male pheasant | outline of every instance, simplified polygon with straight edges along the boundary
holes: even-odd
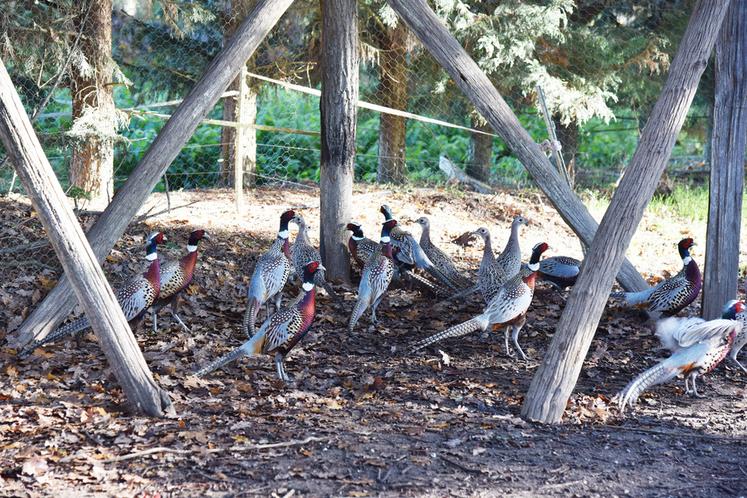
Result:
[[[351,255],[361,269],[365,266],[367,259],[378,249],[379,244],[372,240],[364,236],[361,224],[355,222],[351,222],[346,225],[347,230],[352,232],[350,239],[348,241],[348,248]]]
[[[153,331],[157,333],[157,312],[169,305],[173,317],[186,332],[190,331],[177,313],[181,292],[189,286],[192,281],[197,261],[197,251],[199,242],[204,239],[209,241],[209,236],[205,230],[200,229],[190,233],[187,248],[187,254],[177,261],[161,261],[160,266],[160,290],[158,298],[151,308],[151,312]]]
[[[472,286],[472,282],[466,277],[459,272],[451,258],[434,244],[430,238],[430,221],[427,217],[423,216],[416,221],[421,227],[422,231],[419,243],[424,252],[441,273],[443,273],[448,279],[456,284],[461,288],[466,288]]]
[[[291,261],[296,273],[300,277],[303,273],[303,269],[307,262],[312,261],[321,261],[321,256],[318,250],[312,245],[308,235],[309,228],[301,214],[297,214],[290,220],[298,226],[298,232],[295,240],[290,249]],[[332,287],[326,280],[326,270],[323,266],[320,270],[315,273],[315,284],[324,288],[327,293],[335,300],[340,300]]]
[[[733,301],[728,302],[723,311],[722,318],[724,319],[737,320],[742,324],[742,331],[736,338],[730,352],[729,358],[747,374],[747,369],[738,361],[737,356],[747,343],[747,305],[742,301],[733,300]]]
[[[693,238],[684,238],[678,244],[678,250],[683,263],[681,271],[674,276],[661,282],[654,287],[638,292],[616,292],[611,294],[610,298],[622,299],[625,304],[645,310],[654,320],[663,316],[671,316],[682,310],[696,299],[702,286],[702,277],[698,265],[690,255],[689,249],[694,245]]]
[[[396,220],[389,220],[384,223],[382,229],[379,248],[368,258],[364,267],[358,291],[358,297],[349,321],[348,332],[351,333],[360,318],[368,307],[371,307],[371,323],[377,323],[376,310],[390,284],[394,271],[394,266],[390,235],[391,231],[397,224]]]
[[[725,358],[742,329],[742,323],[738,321],[719,319],[706,322],[699,318],[683,318],[669,317],[658,322],[656,333],[664,347],[672,352],[671,356],[639,375],[616,396],[622,413],[627,405],[634,405],[640,395],[650,387],[667,382],[681,374],[685,375],[685,387],[688,394],[699,396],[696,386],[696,378],[713,370]]]
[[[197,372],[197,376],[201,377],[243,356],[255,356],[260,354],[273,355],[278,378],[284,382],[288,382],[289,378],[284,369],[284,362],[285,358],[297,343],[306,335],[312,324],[315,312],[315,276],[317,272],[326,269],[317,261],[312,261],[303,266],[302,273],[302,298],[289,307],[282,308],[265,320],[258,332],[240,347],[212,362]]]
[[[395,260],[401,263],[407,269],[411,269],[414,267],[425,270],[433,277],[444,285],[454,290],[458,290],[458,285],[436,267],[414,238],[411,233],[404,230],[398,225],[393,228],[390,236]],[[386,205],[382,205],[380,211],[384,216],[386,221],[394,220],[391,209]]]
[[[508,343],[509,331],[512,331],[512,341],[521,358],[527,361],[527,357],[518,343],[518,335],[526,320],[526,313],[532,301],[536,277],[542,253],[548,249],[548,245],[543,242],[534,246],[530,261],[525,270],[521,271],[504,283],[488,304],[482,314],[465,322],[433,335],[415,344],[413,351],[421,349],[429,345],[447,338],[462,336],[478,330],[486,331],[490,326],[494,329],[502,326],[506,327],[504,337],[507,356],[513,357]]]
[[[148,237],[146,247],[146,259],[151,262],[146,272],[130,279],[116,293],[117,300],[132,328],[136,329],[148,309],[158,298],[160,290],[160,265],[157,253],[157,245],[166,240],[162,232],[154,232]],[[27,357],[37,348],[72,334],[79,333],[91,327],[88,318],[82,317],[61,326],[42,339],[32,342],[18,353],[18,357],[22,359]]]
[[[275,310],[280,308],[282,297],[282,291],[287,281],[292,268],[289,241],[289,223],[295,215],[295,211],[289,210],[281,213],[279,230],[275,240],[269,249],[258,260],[254,268],[247,292],[247,307],[244,316],[242,329],[248,337],[253,337],[255,330],[256,321],[260,308],[274,298]],[[269,318],[269,304],[266,314]]]

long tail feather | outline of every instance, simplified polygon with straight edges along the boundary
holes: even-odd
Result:
[[[20,351],[17,355],[19,359],[24,359],[31,355],[35,349],[49,343],[54,342],[64,337],[78,333],[85,330],[90,327],[90,323],[86,317],[81,317],[56,329],[41,340],[37,340],[30,343]]]
[[[348,332],[352,333],[357,323],[365,311],[368,307],[370,303],[370,288],[367,293],[365,290],[359,290],[359,295],[355,305],[352,312],[348,326]]]
[[[647,301],[653,292],[655,288],[651,288],[638,292],[614,292],[610,294],[610,298],[615,299],[623,300],[627,305],[631,306],[635,306],[643,303]]]
[[[680,370],[678,367],[668,360],[666,360],[643,372],[630,382],[618,395],[621,413],[623,412],[626,406],[635,404],[639,396],[646,390],[655,385],[664,383],[676,377]]]
[[[239,347],[210,363],[198,371],[195,375],[201,377],[243,356],[252,356],[258,352],[262,342],[265,337],[261,330],[260,332],[247,341]]]
[[[246,335],[250,338],[254,335],[255,332],[256,320],[261,304],[258,299],[250,297],[247,308],[244,315],[243,321],[242,328]]]
[[[449,291],[441,286],[432,282],[421,276],[413,272],[409,271],[404,271],[405,278],[410,280],[421,289],[424,289],[438,297],[448,296]]]
[[[418,342],[412,346],[411,351],[414,352],[440,341],[449,338],[463,336],[478,330],[485,330],[489,324],[488,316],[484,314],[430,336],[429,337]]]
[[[479,285],[473,285],[447,298],[442,301],[443,303],[448,302],[459,300],[467,297],[479,291]]]

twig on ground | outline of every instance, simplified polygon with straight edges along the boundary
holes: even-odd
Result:
[[[312,442],[325,440],[325,438],[311,436],[301,440],[293,440],[284,442],[239,446],[234,446],[226,448],[217,448],[207,449],[205,453],[237,452],[286,447],[296,446],[305,444]],[[196,453],[198,450],[186,450],[163,447],[154,447],[100,461],[100,463],[114,463],[133,459],[157,453],[168,453],[182,455]]]

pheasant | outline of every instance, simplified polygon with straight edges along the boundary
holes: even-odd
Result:
[[[290,220],[298,226],[298,232],[295,240],[290,249],[291,259],[295,272],[300,277],[303,273],[303,269],[306,263],[310,261],[321,261],[321,256],[318,250],[314,248],[308,236],[308,226],[301,215],[297,214]],[[315,273],[315,284],[324,288],[329,295],[335,300],[340,300],[331,285],[326,281],[325,274],[325,268],[321,266],[321,269]]]
[[[364,267],[358,291],[358,297],[349,321],[348,332],[352,333],[355,325],[368,307],[371,307],[371,323],[377,323],[376,310],[391,282],[394,270],[393,258],[390,235],[391,231],[397,224],[396,220],[389,220],[383,224],[380,241],[380,245],[372,255],[368,258]]]
[[[611,294],[610,298],[622,299],[626,305],[646,310],[653,319],[676,314],[695,300],[699,293],[702,285],[702,276],[697,264],[690,255],[689,250],[694,245],[693,238],[684,238],[678,244],[678,248],[684,267],[675,276],[661,282],[654,287],[638,292],[616,292]]]
[[[448,279],[456,284],[461,288],[472,287],[472,282],[460,273],[449,256],[432,243],[430,236],[430,222],[428,218],[424,216],[415,221],[421,226],[422,231],[419,243],[424,252],[433,263]]]
[[[538,272],[538,280],[547,282],[559,290],[563,290],[574,285],[580,271],[581,261],[567,256],[554,256],[552,257],[543,259],[540,263],[540,268]]]
[[[280,308],[282,297],[282,291],[288,279],[292,266],[290,259],[289,232],[288,224],[295,216],[295,211],[289,210],[281,213],[279,230],[275,240],[267,252],[260,257],[255,265],[247,292],[247,307],[243,321],[243,329],[246,335],[251,338],[254,334],[256,321],[260,308],[273,298],[276,310]],[[269,308],[266,314],[269,318]]]
[[[148,309],[158,298],[160,290],[160,265],[157,254],[157,245],[164,242],[166,239],[162,232],[154,232],[148,236],[146,247],[146,259],[151,262],[146,272],[130,279],[116,293],[116,298],[126,318],[134,330],[137,327]],[[72,334],[79,333],[91,327],[88,318],[82,317],[61,326],[42,339],[34,341],[21,350],[18,354],[19,359],[27,358],[36,348]]]
[[[513,357],[508,343],[509,331],[512,331],[512,341],[517,351],[524,360],[528,359],[518,342],[518,335],[526,320],[525,316],[532,300],[537,273],[541,256],[548,248],[547,244],[543,242],[534,246],[529,264],[524,270],[518,273],[503,284],[488,304],[482,314],[465,322],[433,335],[419,342],[412,348],[414,352],[429,345],[447,338],[462,336],[478,330],[486,331],[490,326],[494,329],[501,326],[506,326],[504,337],[507,356]]]
[[[738,354],[747,343],[747,305],[742,301],[733,300],[733,301],[728,302],[723,311],[722,318],[734,320],[741,322],[743,332],[737,336],[730,352],[729,358],[747,374],[747,369],[737,359]]]
[[[353,258],[362,270],[368,258],[379,248],[379,244],[364,236],[362,228],[360,224],[352,222],[345,227],[353,233],[348,241],[348,248]],[[417,274],[411,272],[407,265],[395,259],[393,260],[395,265],[392,281],[402,281],[406,280],[421,290],[424,290],[435,295],[445,295],[449,292],[442,287]],[[398,249],[392,248],[393,255],[397,254]]]
[[[286,383],[290,380],[284,369],[284,362],[285,358],[293,348],[307,333],[313,321],[315,312],[316,274],[326,269],[317,261],[309,261],[302,269],[302,298],[291,306],[282,308],[266,319],[256,334],[238,348],[212,362],[197,372],[196,375],[201,377],[243,356],[255,356],[260,354],[273,355],[277,374],[280,380]]]
[[[742,328],[742,323],[738,321],[721,319],[706,321],[699,318],[683,318],[669,317],[658,322],[656,334],[664,347],[672,352],[671,356],[639,375],[632,381],[616,396],[622,413],[627,405],[634,405],[639,396],[647,389],[655,385],[667,382],[681,374],[685,375],[685,387],[687,393],[700,397],[696,387],[696,378],[713,370],[727,355]]]
[[[351,222],[346,225],[346,228],[353,233],[348,241],[348,248],[352,257],[362,269],[369,257],[378,249],[379,245],[374,241],[364,236],[362,226],[356,222]]]
[[[188,287],[193,278],[197,260],[197,251],[199,240],[209,240],[209,235],[201,228],[190,233],[187,248],[187,254],[177,261],[164,261],[160,263],[160,290],[158,298],[154,303],[151,309],[153,331],[157,333],[157,314],[162,308],[169,306],[173,317],[186,332],[191,332],[177,313],[181,292]]]
[[[417,267],[426,271],[444,285],[454,290],[458,290],[458,285],[435,266],[412,235],[411,233],[404,230],[399,226],[395,226],[390,235],[393,251],[394,259],[402,264],[407,270]],[[391,210],[387,205],[382,205],[380,211],[384,216],[386,221],[394,220]]]
[[[502,253],[496,258],[493,252],[490,233],[487,228],[481,227],[472,234],[482,237],[484,242],[483,256],[478,271],[478,284],[455,295],[452,299],[463,298],[479,290],[487,304],[494,297],[500,287],[510,278],[519,273],[521,266],[521,254],[519,240],[519,230],[522,225],[528,225],[528,221],[521,216],[516,216],[512,222],[510,237]]]

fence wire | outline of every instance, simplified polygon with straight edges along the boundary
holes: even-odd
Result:
[[[60,0],[49,2],[13,1],[0,15],[0,56],[7,66],[62,186],[79,207],[95,212],[125,182],[165,122],[253,6],[251,0],[116,0],[110,11],[107,2]],[[433,2],[434,7],[455,36],[486,72],[537,143],[547,139],[548,131],[537,106],[536,86],[543,87],[566,161],[572,167],[578,188],[614,183],[634,150],[639,133],[659,93],[690,12],[691,2],[604,2],[551,0],[539,2]],[[532,184],[524,169],[412,34],[381,1],[359,2],[360,101],[392,110],[384,113],[365,105],[358,112],[356,181],[443,183],[445,178],[438,168],[440,156],[448,156],[454,164],[482,181],[517,188]],[[154,191],[232,190],[237,179],[246,187],[290,184],[316,187],[319,179],[319,98],[312,92],[320,88],[320,15],[318,2],[296,1],[179,154]],[[59,265],[0,147],[0,202],[4,203],[0,251],[0,270],[22,272],[42,289],[59,274]],[[675,170],[704,169],[713,81],[707,70],[688,121],[675,148]],[[5,317],[6,323],[26,314],[40,296],[32,293],[19,311]],[[83,223],[93,221],[84,209],[80,213]],[[287,87],[288,82],[308,91]]]

